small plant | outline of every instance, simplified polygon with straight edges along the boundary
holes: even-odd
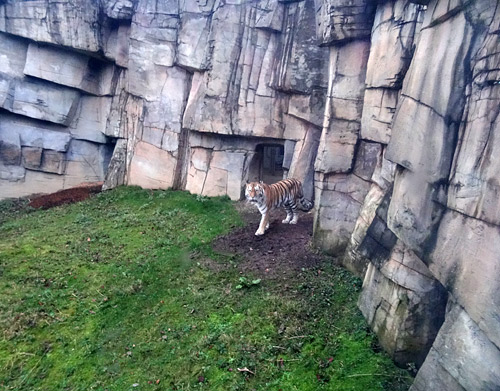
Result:
[[[256,286],[260,284],[261,280],[262,279],[257,279],[251,280],[245,277],[240,277],[239,279],[239,283],[240,284],[236,285],[235,289],[240,290],[244,288],[251,288],[252,286]]]
[[[199,194],[196,196],[196,200],[199,202],[203,202],[202,203],[207,201],[210,199],[206,196],[204,196]]]

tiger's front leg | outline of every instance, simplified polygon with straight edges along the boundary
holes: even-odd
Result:
[[[267,207],[265,210],[261,210],[261,218],[258,230],[255,233],[256,236],[259,236],[264,234],[265,232],[269,227],[269,213],[267,209]]]

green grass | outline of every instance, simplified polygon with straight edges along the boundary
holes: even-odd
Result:
[[[355,305],[361,282],[345,271],[332,266],[319,270],[305,269],[284,287],[265,280],[256,283],[253,276],[242,276],[238,271],[238,258],[214,254],[209,243],[217,236],[243,223],[228,198],[200,198],[183,192],[165,191],[147,191],[132,187],[123,187],[97,196],[84,202],[43,211],[28,210],[20,203],[0,202],[0,386],[0,390],[219,390],[223,391],[240,390],[407,390],[411,379],[406,372],[397,368],[385,354],[373,350],[377,343]],[[225,268],[208,267],[215,263],[228,264]],[[241,276],[251,283],[241,285]],[[254,373],[240,372],[244,367]]]

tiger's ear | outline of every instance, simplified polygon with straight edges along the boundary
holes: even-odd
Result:
[[[246,184],[249,184],[250,183],[248,179],[246,179]]]
[[[263,184],[263,181],[261,180],[258,182],[261,184]]]

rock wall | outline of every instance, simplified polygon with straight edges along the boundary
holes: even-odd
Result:
[[[315,199],[314,242],[322,250],[341,257],[344,266],[365,278],[359,306],[386,349],[402,367],[413,363],[420,369],[411,390],[498,390],[500,386],[500,289],[499,226],[500,222],[498,145],[500,86],[500,9],[496,0],[378,0],[205,0],[97,0],[20,2],[9,0],[0,2],[0,199],[53,191],[91,181],[104,181],[104,189],[126,184],[152,188],[177,188],[208,196],[225,195],[240,200],[244,181],[259,179],[263,145],[280,145],[284,147],[283,173],[303,180],[307,197]]]
[[[495,158],[495,132],[500,132],[498,117],[500,17],[497,1],[430,1],[425,7],[400,1],[387,1],[378,4],[372,31],[370,57],[368,61],[360,138],[382,146],[381,157],[371,179],[371,188],[363,201],[343,259],[345,266],[364,277],[363,289],[358,305],[380,338],[380,342],[399,364],[415,363],[420,369],[411,390],[496,390],[500,388],[500,324],[498,320],[500,305],[500,258],[495,255],[499,232],[498,203],[494,200],[500,168]],[[385,54],[401,60],[389,63]],[[355,159],[366,159],[359,153]]]

